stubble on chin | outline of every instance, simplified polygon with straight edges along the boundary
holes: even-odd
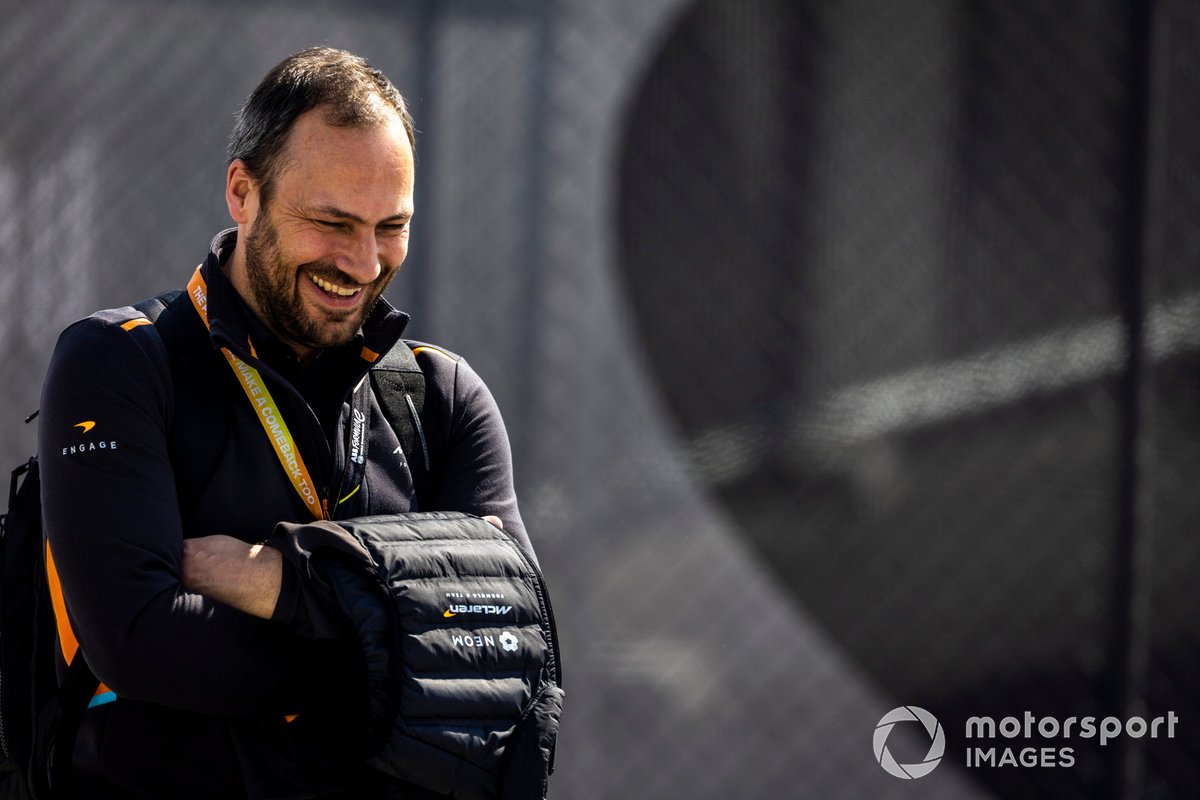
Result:
[[[265,326],[290,345],[323,349],[343,342],[330,341],[329,333],[317,321],[309,319],[299,282],[303,276],[303,267],[293,267],[285,263],[279,250],[277,233],[264,214],[258,218],[246,238],[244,255],[248,281],[256,312]]]
[[[258,218],[246,238],[244,255],[249,285],[262,322],[275,334],[291,344],[308,348],[325,349],[346,344],[352,340],[375,305],[382,299],[383,291],[399,269],[391,269],[386,278],[363,287],[362,291],[369,294],[349,316],[322,320],[320,311],[315,318],[304,297],[303,281],[309,281],[308,273],[342,284],[349,282],[332,263],[314,262],[291,266],[285,262],[279,247],[278,233],[264,214]]]

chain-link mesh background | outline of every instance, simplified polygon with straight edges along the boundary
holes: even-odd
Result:
[[[1193,3],[826,0],[468,0],[297,2],[0,0],[0,398],[0,449],[15,463],[35,445],[26,425],[57,330],[77,317],[182,284],[227,216],[222,206],[223,144],[237,106],[261,76],[284,55],[316,42],[350,48],[387,72],[411,100],[418,125],[418,196],[412,255],[390,297],[415,315],[411,333],[466,354],[496,392],[515,444],[522,508],[553,587],[566,653],[568,704],[553,791],[558,798],[1191,797],[1200,792],[1200,610],[1193,577],[1200,562],[1200,227],[1200,8]],[[965,767],[967,717],[1017,716],[1179,715],[1175,739],[1000,740],[982,745],[1073,747],[1074,767]],[[871,734],[886,711],[910,703],[931,710],[947,729],[946,760],[927,778],[902,782],[876,764]],[[899,726],[887,745],[901,763],[921,760],[930,743],[915,726]]]

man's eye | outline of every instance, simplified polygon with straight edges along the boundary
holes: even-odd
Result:
[[[408,223],[386,225],[380,226],[380,231],[386,235],[394,235],[402,233],[408,229]]]
[[[345,228],[345,223],[338,221],[316,219],[315,221],[317,225],[323,228],[331,230],[341,230]]]

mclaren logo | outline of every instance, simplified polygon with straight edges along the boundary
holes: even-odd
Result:
[[[451,618],[459,614],[478,614],[499,616],[507,614],[512,611],[513,606],[507,605],[500,606],[494,605],[467,605],[451,604],[443,613],[444,618]]]
[[[62,455],[66,456],[93,451],[108,451],[117,449],[117,442],[113,440],[96,440],[88,438],[74,445],[70,445],[62,448]],[[96,425],[95,420],[87,420],[73,425],[73,427],[79,428],[83,435],[89,433]]]

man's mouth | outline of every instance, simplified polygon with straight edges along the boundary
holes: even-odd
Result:
[[[352,297],[361,291],[363,287],[349,288],[338,285],[330,282],[310,273],[306,273],[313,283],[318,287],[327,293],[339,297]]]

